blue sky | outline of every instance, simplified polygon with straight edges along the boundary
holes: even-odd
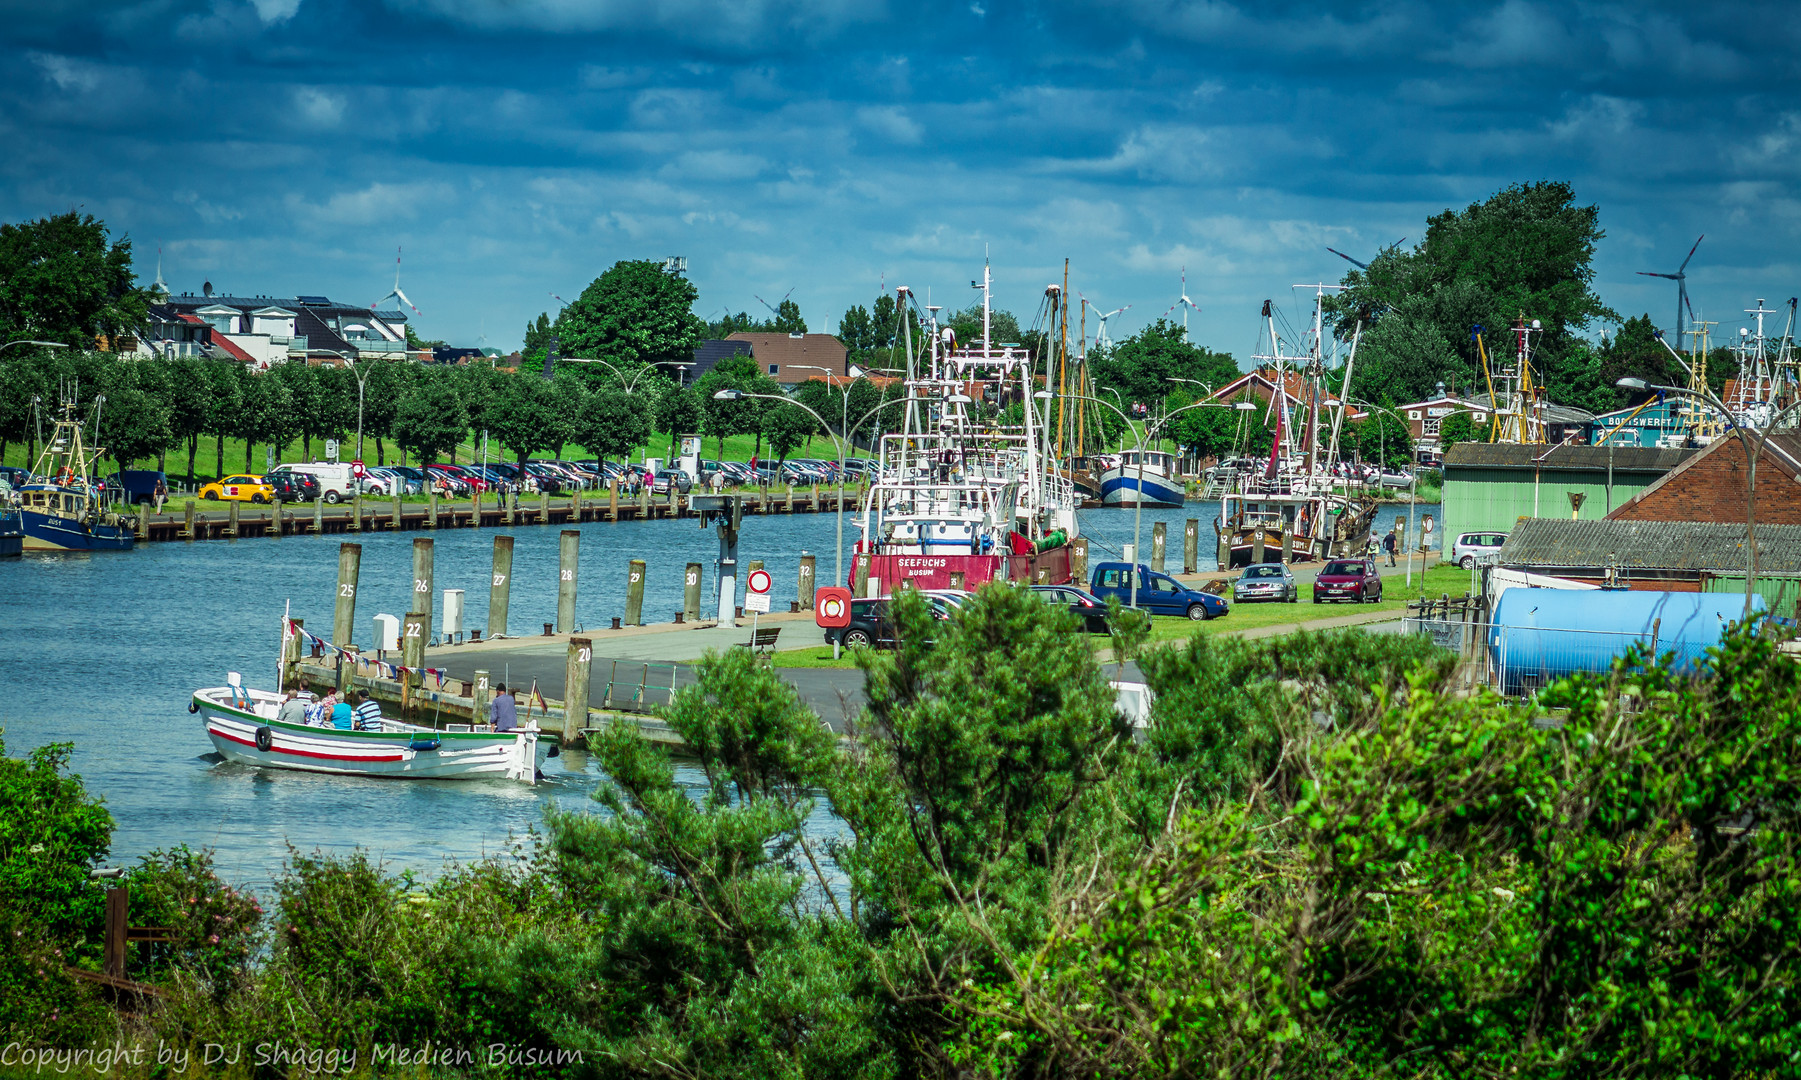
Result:
[[[46,4],[0,0],[7,27],[0,77],[0,219],[21,220],[80,206],[134,239],[146,283],[160,245],[171,286],[371,302],[391,288],[396,247],[405,246],[403,282],[425,336],[513,348],[525,323],[620,259],[686,255],[704,316],[792,293],[816,331],[898,282],[961,306],[988,250],[1001,303],[1028,319],[1068,256],[1073,286],[1104,307],[1134,306],[1113,322],[1117,338],[1165,312],[1186,265],[1196,340],[1245,357],[1256,340],[1258,304],[1273,296],[1297,317],[1309,302],[1290,285],[1341,276],[1327,244],[1357,255],[1422,231],[1425,216],[1522,180],[1567,179],[1603,212],[1597,288],[1616,310],[1673,321],[1674,286],[1632,272],[1674,269],[1698,234],[1708,234],[1689,270],[1695,306],[1735,328],[1754,299],[1798,293],[1801,4],[1456,4],[853,2],[841,0],[385,0],[164,0]]]

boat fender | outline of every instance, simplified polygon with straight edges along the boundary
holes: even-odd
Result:
[[[255,742],[258,750],[262,752],[269,752],[272,746],[272,730],[266,726],[261,726],[256,729],[255,736]]]
[[[433,751],[438,749],[441,743],[440,739],[432,738],[421,739],[415,738],[409,742],[408,749],[416,752]]]
[[[192,714],[198,713],[200,707],[197,702],[190,700],[188,707],[188,711]]]

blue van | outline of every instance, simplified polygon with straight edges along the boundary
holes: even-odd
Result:
[[[1138,564],[1137,606],[1156,615],[1184,616],[1197,622],[1228,614],[1228,604],[1220,597],[1191,589],[1168,575],[1151,571],[1147,564]],[[1132,599],[1131,565],[1124,562],[1102,562],[1092,569],[1090,592],[1102,601],[1115,596],[1123,603],[1130,604]]]
[[[132,470],[126,469],[108,476],[105,481],[105,489],[123,498],[125,502],[136,504],[153,502],[156,489],[161,484],[167,494],[167,478],[163,472],[154,470]]]

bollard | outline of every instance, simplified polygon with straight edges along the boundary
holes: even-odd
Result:
[[[436,490],[435,486],[428,486],[428,504],[426,524],[427,528],[434,529],[438,528],[438,511]]]
[[[1079,535],[1070,542],[1070,569],[1072,582],[1079,587],[1086,587],[1087,577],[1088,551],[1088,538]]]
[[[191,541],[195,539],[195,505],[192,499],[186,501],[184,513],[184,539]]]
[[[1293,531],[1291,527],[1282,529],[1281,560],[1285,565],[1293,562]]]
[[[288,627],[284,628],[283,664],[278,689],[285,690],[295,685],[299,664],[303,655],[304,636],[300,632],[304,625],[304,619],[290,618]]]
[[[615,522],[619,520],[618,508],[619,480],[615,477],[609,482],[608,509],[608,520]]]
[[[1197,519],[1187,519],[1184,526],[1183,555],[1183,573],[1188,574],[1196,573],[1198,569],[1198,527],[1199,523]]]
[[[643,521],[651,517],[650,505],[651,493],[651,484],[647,481],[641,488],[639,501],[640,507],[638,518]]]
[[[432,618],[429,613],[410,613],[403,617],[401,631],[402,663],[408,670],[402,673],[402,718],[408,716],[413,710],[412,695],[416,687],[422,686],[425,644],[429,637]]]
[[[548,524],[550,521],[550,497],[547,490],[540,490],[540,511],[539,524]]]
[[[1266,534],[1264,529],[1260,527],[1254,530],[1252,544],[1251,563],[1256,564],[1264,563]]]
[[[136,534],[138,539],[147,541],[150,535],[149,520],[151,511],[147,504],[139,512],[136,516]]]
[[[1160,573],[1164,572],[1166,563],[1167,529],[1165,521],[1153,523],[1152,543],[1151,570]]]
[[[1230,537],[1226,531],[1217,531],[1216,536],[1216,551],[1217,569],[1226,570],[1230,569],[1232,553]]]
[[[474,673],[471,687],[472,709],[472,723],[479,729],[490,722],[488,716],[489,706],[493,692],[490,671],[477,669]]]
[[[399,531],[403,528],[402,513],[402,498],[397,489],[393,497],[391,523],[393,531]],[[401,482],[397,481],[397,488]]]
[[[340,647],[347,646],[353,641],[354,616],[360,566],[361,545],[354,543],[342,543],[340,549],[338,583],[332,635],[332,643]]]
[[[569,642],[566,664],[566,674],[563,698],[564,719],[560,745],[565,748],[576,746],[581,742],[588,719],[592,650],[591,640],[584,637],[572,637]]]
[[[235,539],[240,536],[240,510],[238,501],[233,501],[228,504],[228,531],[230,536]]]
[[[323,531],[323,496],[315,498],[315,507],[313,519],[313,529],[314,535],[320,535]]]
[[[855,597],[865,597],[872,595],[869,591],[871,557],[866,553],[858,553],[853,556],[852,590]]]
[[[283,531],[282,510],[282,502],[278,497],[272,503],[271,528],[270,535],[276,538],[280,537]]]
[[[514,525],[517,496],[516,491],[508,491],[502,497],[504,509],[504,523],[509,526]]]
[[[702,564],[691,562],[686,567],[684,582],[683,620],[690,622],[698,622],[701,591]]]
[[[362,495],[359,490],[352,498],[352,517],[350,529],[358,532],[362,531],[363,522],[362,503]]]
[[[412,593],[408,613],[420,613],[430,616],[433,610],[434,541],[428,537],[413,541],[412,566]]]
[[[798,593],[801,610],[813,610],[816,582],[816,556],[803,552],[800,562],[798,582]]]
[[[580,535],[578,530],[563,530],[560,535],[558,592],[556,625],[558,634],[574,632],[577,592],[578,550]]]
[[[627,625],[636,626],[642,625],[642,610],[646,564],[644,560],[633,559],[629,564],[626,604],[624,620]]]
[[[487,634],[490,639],[506,636],[507,631],[508,610],[514,538],[510,536],[498,536],[494,538],[490,602],[488,615]]]
[[[572,490],[568,519],[566,520],[577,523],[583,521],[582,510],[582,492],[579,487]]]
[[[949,589],[956,591],[964,591],[966,583],[966,576],[964,571],[952,571],[949,575]]]

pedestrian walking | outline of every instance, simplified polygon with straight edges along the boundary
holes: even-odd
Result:
[[[168,497],[168,490],[163,480],[159,478],[152,493],[154,512],[160,514],[164,503]]]
[[[1383,544],[1388,560],[1387,565],[1391,567],[1396,566],[1397,539],[1395,531],[1391,530],[1384,537]]]

